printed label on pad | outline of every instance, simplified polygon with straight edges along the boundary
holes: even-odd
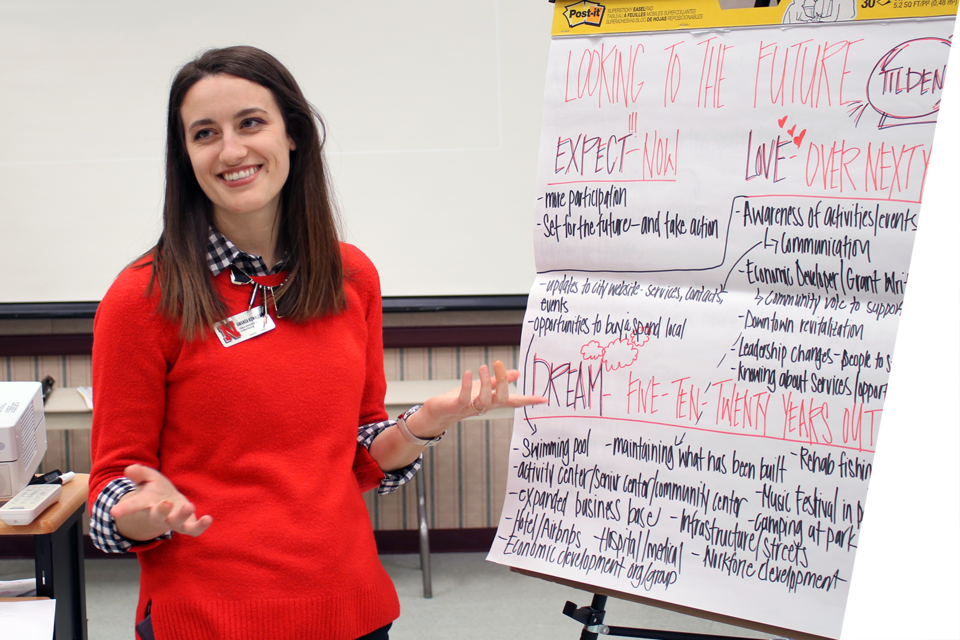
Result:
[[[268,314],[264,315],[263,307],[256,307],[230,317],[225,320],[214,325],[215,332],[223,345],[229,347],[260,335],[275,328],[275,322]]]

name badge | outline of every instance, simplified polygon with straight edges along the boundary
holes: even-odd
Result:
[[[272,330],[276,327],[275,322],[269,314],[265,314],[263,307],[258,306],[230,317],[214,325],[214,330],[224,347],[230,347]]]

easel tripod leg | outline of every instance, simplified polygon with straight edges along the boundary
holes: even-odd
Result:
[[[581,640],[598,640],[598,632],[603,627],[602,623],[605,614],[604,609],[607,600],[607,596],[598,594],[594,594],[591,606],[578,608],[573,602],[567,601],[563,610],[564,614],[582,623],[584,627],[580,637]]]
[[[598,594],[594,594],[592,600],[591,607],[594,611],[595,620],[592,625],[586,625],[581,634],[581,640],[598,640],[599,632],[588,630],[590,627],[602,625],[605,614],[604,610],[607,600],[607,596]]]
[[[563,609],[563,613],[584,625],[580,640],[598,640],[599,635],[622,637],[643,638],[649,640],[745,640],[741,637],[713,635],[626,627],[610,626],[603,624],[605,613],[604,609],[608,597],[598,594],[594,594],[591,606],[578,608],[573,602],[567,601]]]

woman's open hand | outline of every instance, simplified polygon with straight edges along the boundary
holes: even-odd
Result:
[[[152,540],[170,531],[193,536],[199,536],[209,527],[213,520],[208,514],[197,519],[195,506],[164,476],[160,472],[145,466],[135,464],[125,468],[125,475],[136,484],[136,489],[123,496],[110,512],[116,522],[119,533],[128,539],[142,541]]]
[[[509,394],[509,384],[517,380],[519,376],[518,370],[506,370],[502,362],[498,360],[493,363],[494,375],[492,378],[487,364],[479,366],[479,381],[474,381],[471,371],[466,371],[463,375],[461,386],[426,401],[421,409],[410,417],[408,423],[415,423],[416,426],[410,425],[412,431],[422,438],[433,438],[440,434],[457,422],[469,417],[483,414],[494,409],[506,407],[514,408],[545,403],[546,397]]]

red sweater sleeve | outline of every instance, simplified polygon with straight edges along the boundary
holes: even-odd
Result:
[[[173,323],[156,314],[158,295],[144,296],[151,268],[130,267],[120,274],[99,305],[94,323],[94,340],[92,362],[93,388],[95,400],[91,441],[92,468],[90,482],[90,498],[91,506],[107,483],[123,474],[125,467],[137,463],[159,470],[157,454],[161,429],[164,419],[166,374],[179,349],[178,330]]]
[[[369,258],[353,245],[343,244],[343,251],[345,276],[355,287],[364,305],[368,336],[367,341],[365,366],[366,370],[365,383],[358,426],[387,420],[384,402],[386,386],[383,363],[382,303],[378,273]],[[362,492],[377,488],[385,475],[364,445],[358,445],[353,468]]]

